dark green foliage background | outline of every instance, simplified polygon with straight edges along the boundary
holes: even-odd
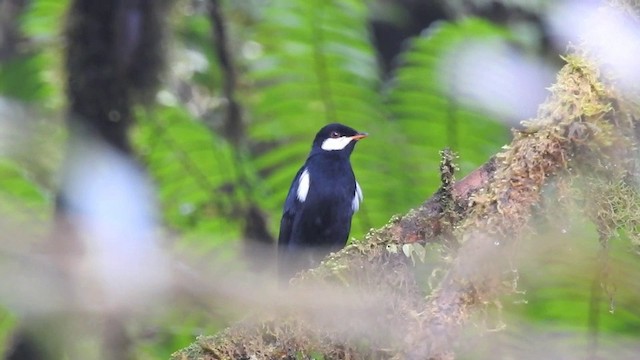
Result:
[[[227,1],[224,9],[230,32],[230,48],[238,74],[238,96],[247,130],[240,147],[229,143],[221,131],[225,110],[221,87],[223,74],[213,49],[208,14],[186,1],[178,1],[170,21],[169,64],[156,104],[136,110],[136,126],[132,134],[136,150],[155,182],[165,226],[178,234],[175,248],[195,250],[204,257],[214,252],[234,253],[242,239],[243,219],[239,210],[254,203],[267,214],[271,233],[276,235],[282,203],[294,174],[304,160],[315,132],[325,123],[339,121],[371,134],[359,144],[351,160],[366,199],[355,217],[352,238],[361,238],[369,228],[383,226],[390,217],[419,205],[439,186],[439,151],[448,145],[460,154],[461,175],[483,163],[509,140],[508,129],[480,111],[459,106],[460,101],[448,98],[439,78],[439,65],[449,51],[464,41],[511,38],[510,32],[474,17],[457,23],[442,23],[407,43],[392,78],[383,82],[369,32],[367,3],[359,0],[274,0],[270,1]],[[18,57],[0,65],[0,96],[29,110],[29,145],[0,155],[0,214],[9,219],[49,219],[51,211],[56,173],[64,147],[64,88],[61,68],[63,20],[68,0],[33,0],[20,21],[31,46]],[[579,295],[566,296],[566,283],[536,292],[516,310],[536,323],[553,317],[556,325],[586,328],[586,308],[574,306],[568,299]],[[138,341],[139,358],[167,358],[170,353],[192,341],[198,329],[212,334],[217,327],[197,316],[183,317],[168,314],[156,321],[164,336]],[[637,330],[638,316],[635,312],[601,324],[608,329],[627,333]],[[0,334],[6,338],[15,324],[15,317],[7,311],[0,314]],[[586,293],[580,297],[584,302],[590,279],[580,279],[568,286]],[[186,96],[178,91],[179,87],[190,89]]]

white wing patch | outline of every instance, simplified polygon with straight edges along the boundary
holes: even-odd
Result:
[[[333,138],[329,138],[323,141],[321,148],[326,151],[332,151],[341,150],[345,148],[353,139],[350,137],[342,136],[344,137]]]
[[[307,169],[305,169],[302,173],[298,181],[297,194],[296,192],[297,197],[300,202],[304,202],[306,199],[309,190],[310,184],[310,180],[309,173]]]
[[[359,205],[363,200],[363,195],[361,187],[360,187],[358,182],[356,180],[356,185],[354,197],[352,201],[352,208],[355,214],[359,209]]]

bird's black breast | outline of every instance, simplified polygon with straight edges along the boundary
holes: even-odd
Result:
[[[351,220],[354,212],[353,204],[356,188],[356,182],[354,174],[348,159],[329,156],[310,157],[298,173],[292,184],[290,192],[286,202],[281,225],[279,242],[281,263],[285,263],[296,271],[312,265],[331,251],[336,251],[345,245],[351,228]],[[309,181],[309,187],[303,202],[297,195],[300,178],[304,171],[308,171]]]
[[[355,178],[349,162],[345,159],[334,159],[326,157],[311,158],[305,166],[309,174],[309,189],[305,201],[301,203],[299,215],[294,223],[293,235],[291,244],[295,246],[327,247],[342,247],[346,242],[349,233],[353,212],[352,203],[355,192]]]

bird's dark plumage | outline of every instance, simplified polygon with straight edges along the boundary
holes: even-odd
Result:
[[[367,135],[341,124],[329,124],[322,128],[315,137],[309,156],[294,178],[285,201],[278,242],[279,270],[281,277],[287,280],[298,271],[316,265],[320,259],[331,251],[335,251],[345,246],[351,227],[351,220],[362,199],[362,192],[355,178],[350,162],[350,156],[357,141]]]

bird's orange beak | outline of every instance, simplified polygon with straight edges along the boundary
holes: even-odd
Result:
[[[357,141],[358,140],[362,139],[368,136],[368,134],[366,133],[358,133],[358,134],[351,137],[352,139]]]

